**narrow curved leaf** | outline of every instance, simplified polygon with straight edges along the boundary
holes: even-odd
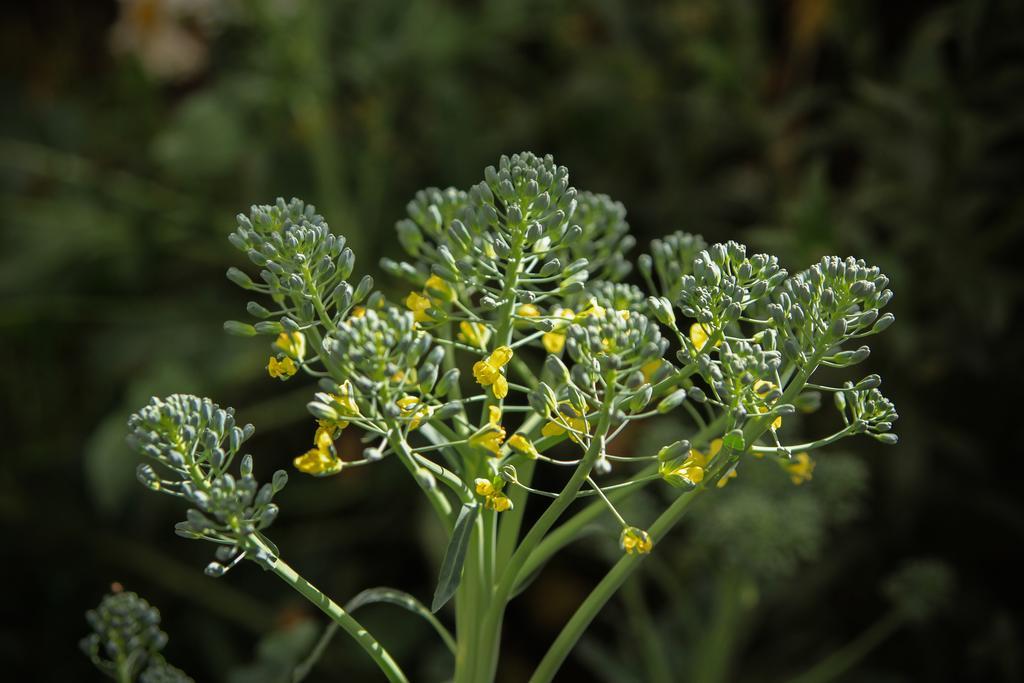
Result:
[[[439,580],[432,602],[431,611],[435,613],[449,601],[456,591],[461,579],[463,566],[471,537],[479,511],[479,505],[475,501],[463,504],[453,528],[451,538],[441,565]]]

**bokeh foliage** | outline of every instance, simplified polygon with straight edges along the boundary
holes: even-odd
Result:
[[[1023,674],[1019,653],[1021,596],[999,554],[1022,541],[1024,518],[1013,476],[1016,446],[1010,403],[995,399],[1022,381],[1016,339],[1022,288],[1015,257],[1024,225],[1024,42],[1024,10],[1011,0],[890,3],[799,0],[777,5],[736,1],[628,2],[217,2],[210,0],[189,16],[132,13],[146,2],[39,4],[8,11],[1,29],[0,187],[4,248],[0,256],[0,334],[8,370],[0,375],[0,410],[10,439],[0,474],[0,518],[7,533],[13,616],[5,620],[0,657],[53,679],[83,679],[90,664],[70,656],[84,629],[80,616],[116,578],[162,607],[170,658],[204,681],[259,674],[256,660],[289,661],[288,643],[308,643],[309,615],[252,569],[214,586],[200,574],[205,552],[156,533],[178,514],[171,506],[141,505],[123,427],[132,407],[175,390],[217,396],[262,430],[254,449],[264,480],[306,446],[305,387],[281,396],[260,371],[265,345],[224,337],[219,322],[237,315],[245,299],[221,277],[234,256],[225,239],[236,211],[283,194],[312,200],[359,256],[360,276],[378,257],[399,255],[391,228],[416,190],[432,184],[467,186],[499,154],[524,149],[553,153],[582,185],[621,200],[640,245],[677,227],[779,254],[784,265],[813,262],[824,253],[856,254],[883,268],[899,293],[890,306],[900,321],[875,348],[876,363],[902,416],[898,450],[858,443],[868,465],[853,520],[787,529],[821,554],[785,558],[798,569],[773,576],[769,599],[751,617],[734,673],[745,680],[789,672],[793,657],[814,658],[849,640],[886,608],[880,585],[909,556],[932,555],[953,566],[960,578],[954,609],[939,619],[897,636],[866,662],[861,676],[902,680],[1011,680]],[[364,503],[412,495],[376,469],[346,473],[328,485],[297,481],[288,489],[290,518],[278,520],[279,543],[329,591],[344,597],[381,582],[427,596],[437,561],[409,509]],[[540,577],[510,618],[507,679],[517,681],[516,662],[537,659],[530,638],[556,631],[603,561],[578,552]],[[428,627],[396,628],[386,612],[366,611],[366,621],[396,654],[422,652],[421,678],[431,679],[433,650]],[[164,45],[192,60],[160,67],[160,53],[132,50],[132,44]],[[339,644],[323,669],[361,665]],[[714,554],[698,533],[682,530],[695,549],[689,563]],[[615,608],[590,637],[611,643]],[[699,581],[686,587],[705,605],[714,589]],[[276,628],[265,647],[256,653],[255,638]],[[787,503],[813,509],[814,494]]]

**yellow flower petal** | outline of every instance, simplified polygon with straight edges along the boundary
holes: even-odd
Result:
[[[270,357],[267,369],[269,376],[273,378],[277,378],[283,381],[288,379],[296,374],[298,368],[292,358],[286,356],[280,360],[275,357]]]

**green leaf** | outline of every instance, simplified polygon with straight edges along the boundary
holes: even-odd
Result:
[[[346,603],[345,609],[352,613],[364,605],[376,603],[386,603],[396,605],[422,617],[435,629],[451,652],[455,654],[456,644],[454,638],[425,605],[408,593],[395,589],[382,587],[363,590]]]
[[[468,502],[462,506],[452,532],[451,538],[441,565],[439,580],[432,602],[431,611],[435,613],[448,602],[455,592],[461,580],[462,569],[475,522],[479,514],[479,505],[475,502]]]

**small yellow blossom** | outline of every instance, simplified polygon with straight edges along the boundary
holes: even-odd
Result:
[[[281,332],[273,345],[288,356],[295,359],[301,360],[305,357],[306,343],[304,334],[300,331],[290,332]]]
[[[738,476],[737,471],[735,467],[734,467],[721,477],[717,483],[717,488],[723,488],[727,485],[730,480],[735,478]]]
[[[509,362],[514,354],[509,346],[500,346],[486,358],[475,363],[473,367],[473,375],[477,382],[484,387],[490,386],[495,398],[502,399],[508,394],[508,382],[502,373],[501,368]]]
[[[302,472],[316,476],[324,476],[339,473],[343,467],[343,462],[329,451],[316,448],[312,448],[304,454],[295,458],[293,461],[295,468]]]
[[[645,364],[641,367],[641,371],[644,377],[645,382],[651,383],[653,378],[661,368],[665,362],[662,358],[657,358]]]
[[[341,472],[344,463],[337,456],[334,449],[334,438],[341,431],[332,426],[325,426],[321,424],[316,431],[314,437],[314,447],[298,457],[294,458],[293,463],[297,470],[316,476],[325,476]]]
[[[558,309],[554,310],[554,315],[563,319],[566,321],[556,323],[555,328],[550,332],[545,333],[542,337],[542,344],[548,353],[559,354],[564,347],[566,338],[566,329],[568,326],[568,321],[575,319],[575,314],[571,309]]]
[[[501,414],[501,410],[495,406],[490,406],[489,411],[488,424],[483,427],[468,440],[470,444],[488,451],[494,456],[499,456],[501,446],[505,439],[506,433],[504,427],[500,424]]]
[[[795,455],[792,461],[783,465],[784,469],[790,474],[791,481],[796,485],[800,485],[812,479],[812,474],[816,464],[807,452],[800,452]]]
[[[361,318],[365,316],[366,312],[366,308],[363,306],[356,306],[352,308],[349,317],[354,318]]]
[[[710,337],[705,327],[700,323],[696,322],[691,325],[689,333],[690,339],[697,351],[701,351],[710,339]],[[720,340],[715,343],[715,347],[719,346],[722,340]]]
[[[723,443],[721,439],[716,439],[709,443],[708,453],[704,453],[696,449],[691,449],[685,461],[673,467],[670,463],[663,463],[659,467],[659,474],[672,484],[678,486],[682,483],[696,485],[703,481],[708,465],[721,449]]]
[[[577,321],[581,321],[588,317],[604,318],[608,311],[597,303],[596,299],[591,298],[589,302],[589,307],[575,315],[574,319]]]
[[[405,301],[406,307],[414,313],[414,322],[423,322],[431,320],[430,316],[427,314],[427,310],[433,305],[430,299],[417,292],[410,292]]]
[[[486,324],[466,321],[461,321],[459,327],[458,339],[470,345],[485,350],[491,335],[491,330]]]
[[[561,402],[558,407],[558,417],[544,425],[541,432],[544,437],[558,436],[569,432],[569,438],[578,444],[582,444],[582,436],[589,433],[589,425],[585,417],[568,402]]]
[[[474,482],[475,486],[475,491],[478,495],[485,496],[489,496],[495,493],[496,490],[491,480],[483,478],[476,478]]]
[[[498,512],[502,512],[510,510],[513,507],[512,502],[504,493],[495,493],[486,497],[485,496],[484,508]]]
[[[624,528],[620,536],[620,546],[622,550],[628,554],[645,554],[650,553],[653,547],[653,543],[648,533],[644,530],[631,526]]]
[[[437,275],[431,275],[426,281],[424,291],[431,299],[435,299],[441,301],[453,302],[456,298],[456,293],[449,284]],[[439,299],[435,293],[440,295]]]
[[[530,459],[536,459],[539,455],[535,446],[531,441],[521,434],[515,434],[507,440],[509,447]]]
[[[773,431],[778,429],[782,427],[783,422],[781,416],[777,416],[770,426]],[[758,409],[759,413],[764,414],[769,412],[769,408],[765,406],[759,406]]]
[[[284,381],[295,375],[298,369],[292,358],[286,356],[280,359],[271,356],[267,368],[269,376]]]
[[[433,411],[431,407],[423,403],[419,397],[410,395],[406,395],[396,401],[404,417],[411,417],[409,424],[409,430],[416,430],[425,420],[429,418]]]
[[[541,314],[539,307],[533,304],[522,304],[517,309],[516,314],[522,317],[531,318],[540,316]]]

